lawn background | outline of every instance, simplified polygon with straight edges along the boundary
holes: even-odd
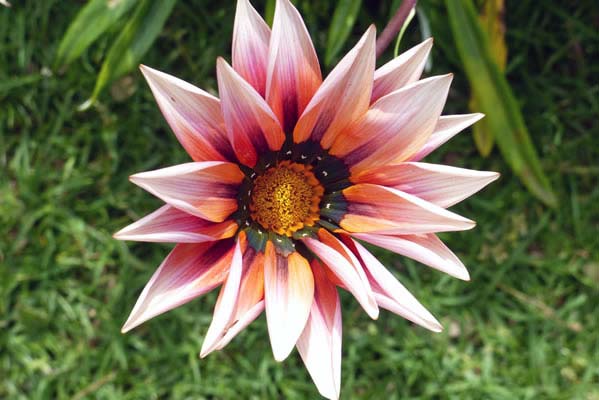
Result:
[[[69,68],[51,69],[58,42],[84,1],[13,1],[12,9],[0,8],[0,399],[280,399],[318,398],[318,394],[295,351],[282,365],[272,359],[263,315],[224,349],[201,361],[197,356],[212,314],[215,292],[155,319],[124,336],[119,331],[139,293],[171,246],[155,244],[117,242],[110,234],[157,207],[160,202],[128,181],[129,174],[189,161],[163,119],[140,73],[135,71],[105,91],[96,107],[82,113],[75,110],[91,93],[103,57],[115,34],[105,36]],[[472,282],[462,282],[401,257],[378,250],[377,255],[445,326],[443,334],[433,334],[385,311],[376,322],[369,319],[351,297],[343,293],[343,330],[342,398],[361,399],[599,399],[599,130],[596,119],[599,114],[599,8],[594,2],[508,1],[506,15],[508,53],[507,75],[521,107],[544,168],[561,202],[556,210],[547,209],[527,193],[505,165],[496,149],[487,160],[480,157],[467,130],[429,157],[428,161],[502,172],[502,179],[453,209],[478,222],[476,230],[442,236],[470,270]],[[181,0],[143,62],[215,92],[215,58],[221,54],[230,61],[230,42],[234,13],[233,1]],[[444,113],[466,113],[469,91],[447,26],[436,38],[429,75],[454,72],[455,78]],[[298,2],[319,53],[323,57],[333,2]],[[390,16],[391,2],[364,2],[347,50],[372,21],[380,31]],[[416,19],[400,46],[405,50],[420,40]],[[433,10],[442,10],[437,1],[430,1]],[[391,57],[388,51],[378,64]],[[255,2],[261,12],[265,4]]]

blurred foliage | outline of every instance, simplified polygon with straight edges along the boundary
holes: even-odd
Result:
[[[337,56],[339,52],[343,47],[348,39],[360,10],[362,1],[360,0],[340,0],[337,4],[329,27],[329,31],[327,39],[327,44],[324,61],[326,66],[330,66],[333,58]]]
[[[482,112],[486,114],[486,125],[493,134],[507,163],[533,195],[551,207],[558,207],[557,199],[543,170],[515,97],[493,57],[487,36],[482,29],[476,16],[474,6],[471,0],[456,1],[446,0],[450,25],[452,29],[456,47],[476,99]]]
[[[493,60],[497,65],[502,74],[505,72],[507,61],[507,50],[505,42],[505,32],[504,15],[505,7],[504,0],[485,0],[482,7],[479,19],[483,30],[487,36],[489,41],[489,50]],[[487,120],[483,119],[472,127],[474,141],[481,155],[485,157],[489,155],[493,148],[494,142],[492,127],[488,126]],[[469,103],[469,107],[472,112],[477,112],[480,110],[479,101],[477,101],[473,92]]]
[[[87,113],[76,112],[76,106],[89,97],[107,53],[120,31],[116,25],[98,38],[66,69],[53,69],[59,43],[83,4],[79,2],[22,0],[0,10],[0,236],[0,399],[299,399],[319,397],[296,352],[283,365],[272,360],[264,317],[257,320],[225,349],[201,360],[197,356],[217,298],[215,292],[155,319],[124,336],[119,331],[139,293],[170,247],[149,243],[123,243],[112,239],[113,232],[154,209],[161,203],[126,180],[133,173],[189,161],[159,111],[142,77],[135,71],[111,83]],[[599,319],[599,186],[599,134],[596,121],[599,110],[597,24],[599,12],[593,2],[506,1],[506,43],[511,52],[505,71],[561,207],[548,211],[526,192],[495,150],[485,160],[479,157],[466,131],[426,159],[462,167],[501,171],[503,178],[454,210],[479,222],[476,230],[442,236],[471,270],[472,283],[460,282],[405,258],[378,251],[377,255],[445,326],[443,334],[432,334],[390,313],[382,313],[378,321],[370,321],[351,297],[343,293],[343,340],[342,397],[356,399],[598,399]],[[218,55],[229,57],[235,3],[192,0],[177,2],[164,28],[141,61],[216,93],[215,60]],[[470,94],[442,0],[421,0],[436,37],[431,74],[456,72],[445,113],[465,112]],[[328,26],[338,2],[298,1],[320,56],[326,51]],[[389,1],[364,2],[347,41],[338,54],[343,55],[373,21],[381,30],[393,11]],[[403,51],[420,41],[419,24],[411,23],[400,45]],[[256,2],[257,9],[264,12],[267,2]],[[393,55],[390,48],[378,65]]]
[[[101,35],[114,26],[119,25],[120,33],[108,51],[99,74],[91,97],[78,107],[81,111],[90,107],[96,100],[101,91],[110,83],[128,73],[137,67],[142,57],[154,42],[160,33],[177,0],[90,0],[81,10],[70,24],[58,47],[55,64],[59,66],[70,63],[78,57]],[[137,5],[131,16],[125,22],[121,18],[135,4]]]

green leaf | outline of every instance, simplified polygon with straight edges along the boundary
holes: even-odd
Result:
[[[463,64],[474,95],[479,103],[480,108],[486,115],[486,122],[496,141],[504,158],[511,168],[533,195],[551,207],[557,207],[557,199],[552,190],[550,184],[543,171],[535,149],[532,143],[519,107],[509,85],[493,58],[487,38],[480,25],[473,5],[471,0],[446,0],[449,20],[458,52]]]
[[[325,65],[330,65],[333,60],[342,48],[350,34],[360,10],[361,0],[341,0],[338,3],[333,15],[328,35],[326,51],[325,52]]]
[[[54,65],[59,66],[70,63],[77,58],[103,33],[115,24],[131,7],[138,0],[91,0],[84,6],[70,24],[59,45]]]
[[[501,72],[505,71],[507,59],[507,47],[505,41],[505,26],[503,22],[503,17],[505,9],[504,0],[486,0],[483,5],[483,9],[479,18],[482,28],[487,37],[493,61],[498,65]],[[494,144],[494,137],[485,120],[484,119],[473,126],[473,137],[480,154],[484,157],[489,156]],[[474,112],[479,109],[478,102],[473,94],[469,103],[469,108]]]
[[[133,16],[127,23],[111,48],[102,66],[91,98],[82,105],[79,109],[85,109],[95,102],[99,94],[106,85],[137,67],[141,58],[150,47],[162,30],[163,26],[171,12],[176,0],[141,0],[138,5]]]

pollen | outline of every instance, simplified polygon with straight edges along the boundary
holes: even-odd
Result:
[[[281,235],[291,236],[295,232],[307,226],[313,226],[319,218],[319,204],[324,193],[324,189],[313,173],[312,166],[284,161],[265,171],[262,175],[255,178],[251,194],[250,211],[251,218],[266,229]]]

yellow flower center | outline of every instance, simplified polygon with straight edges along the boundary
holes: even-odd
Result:
[[[312,172],[312,166],[284,161],[266,171],[254,181],[251,197],[250,208],[250,216],[263,227],[281,235],[291,236],[294,232],[306,226],[312,226],[319,218],[319,203],[325,190]]]

